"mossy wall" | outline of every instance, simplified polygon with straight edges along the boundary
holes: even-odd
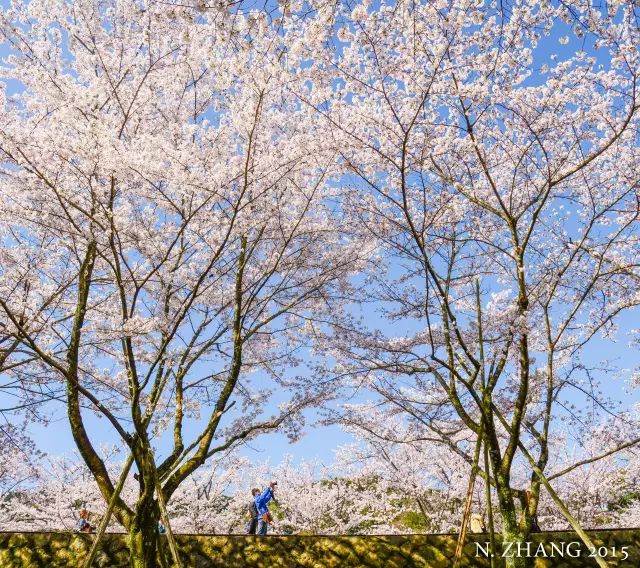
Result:
[[[443,535],[370,536],[352,537],[302,536],[276,536],[262,537],[177,535],[186,568],[337,568],[447,568],[451,566],[455,548],[455,536]],[[0,533],[0,568],[81,568],[93,536],[69,533]],[[609,566],[634,567],[640,566],[640,530],[590,531],[597,546],[606,546]],[[124,535],[110,534],[105,536],[103,546],[94,566],[104,568],[127,567],[126,541]],[[535,568],[585,568],[597,565],[584,546],[580,557],[550,558],[540,556],[531,562]],[[482,543],[489,539],[485,535],[472,535],[464,551],[463,568],[481,568],[489,566],[489,560],[477,552],[476,541]],[[532,555],[537,549],[537,543],[544,542],[548,555],[550,551],[549,543],[580,541],[574,533],[558,533],[535,534],[531,548]],[[629,557],[622,561],[621,546],[628,546]],[[612,547],[616,548],[616,558],[612,557]],[[501,560],[497,566],[504,566]]]

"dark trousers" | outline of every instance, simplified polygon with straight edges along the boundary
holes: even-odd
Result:
[[[257,527],[258,523],[258,518],[256,517],[247,522],[245,526],[245,530],[246,534],[256,534]]]
[[[261,517],[258,521],[257,533],[255,534],[260,535],[266,535],[268,530],[268,526],[267,522],[264,521]]]

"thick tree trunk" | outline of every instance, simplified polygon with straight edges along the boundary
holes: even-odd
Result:
[[[160,568],[162,565],[159,560],[159,554],[163,553],[158,544],[158,515],[152,506],[144,509],[137,515],[128,532],[130,568]]]
[[[528,539],[528,533],[518,524],[514,500],[514,492],[509,485],[508,480],[499,474],[497,477],[498,485],[497,489],[501,520],[502,520],[502,545],[495,553],[504,558],[506,568],[527,568],[530,564],[529,556],[530,556],[526,543]]]
[[[502,531],[503,539],[502,549],[498,551],[498,554],[503,556],[506,568],[527,568],[530,564],[529,556],[536,551],[532,550],[530,552],[526,544],[527,538],[518,528],[509,528],[503,519],[503,527]]]

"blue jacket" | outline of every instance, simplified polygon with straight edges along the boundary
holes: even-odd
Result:
[[[271,487],[267,487],[262,494],[255,497],[256,506],[260,515],[264,514],[269,511],[267,505],[273,497],[273,493]]]

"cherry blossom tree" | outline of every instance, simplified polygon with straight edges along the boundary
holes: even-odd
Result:
[[[0,276],[0,310],[4,332],[21,347],[9,359],[22,362],[10,372],[25,385],[64,386],[69,425],[81,457],[129,538],[131,567],[156,566],[158,499],[168,502],[184,481],[209,459],[262,432],[279,429],[295,438],[301,431],[303,409],[328,394],[325,386],[284,371],[297,365],[310,320],[330,312],[345,293],[348,275],[358,269],[367,249],[341,231],[341,212],[332,203],[333,189],[326,183],[328,166],[336,160],[317,135],[313,114],[285,88],[292,71],[284,62],[280,36],[263,13],[228,7],[130,2],[35,2],[16,2],[0,18],[0,32],[11,51],[4,59],[0,117],[2,269]],[[98,429],[108,425],[134,457],[140,491],[132,503],[115,492],[116,479],[97,450]],[[272,415],[264,407],[278,392]],[[101,418],[98,428],[87,417],[91,412]],[[155,450],[163,440],[170,450]]]
[[[638,524],[632,518],[637,514],[639,482],[638,460],[639,456],[637,447],[628,448],[592,462],[583,467],[573,468],[575,462],[586,461],[602,454],[602,438],[611,439],[608,429],[610,425],[605,423],[592,431],[590,436],[580,444],[574,444],[566,436],[556,436],[550,445],[550,455],[549,476],[564,500],[584,526],[593,529],[605,527],[609,528],[632,527]],[[558,512],[552,500],[542,491],[538,519],[543,530],[568,529],[567,522]],[[626,432],[623,437],[628,439],[630,433]]]
[[[457,453],[449,450],[438,440],[417,439],[415,431],[400,423],[401,415],[390,421],[388,414],[370,405],[355,405],[347,412],[349,429],[356,437],[357,443],[345,447],[339,454],[337,467],[350,467],[350,478],[374,472],[383,480],[388,491],[408,499],[403,502],[404,512],[417,520],[421,515],[428,532],[448,532],[457,530],[460,522],[460,513],[467,489],[469,463]],[[591,529],[631,526],[638,507],[638,448],[628,447],[601,457],[603,435],[613,442],[608,422],[592,425],[578,440],[566,429],[562,435],[558,430],[550,442],[548,474],[558,492],[584,526]],[[568,523],[543,488],[537,513],[541,530],[570,530]],[[487,519],[485,480],[479,480],[474,489],[472,511]],[[526,487],[530,473],[520,460],[515,465],[513,472],[513,487]],[[621,440],[629,439],[634,432],[620,431],[614,436]],[[492,490],[491,501],[494,508],[499,506],[496,492]],[[385,430],[373,426],[385,415]],[[635,429],[635,424],[629,423],[623,430]],[[574,466],[586,461],[580,468]],[[498,529],[501,521],[497,518]]]
[[[6,494],[2,501],[0,514],[2,525],[5,530],[25,531],[44,530],[74,530],[80,509],[86,509],[89,513],[89,522],[95,525],[104,513],[104,500],[90,471],[76,452],[68,456],[43,456],[33,467],[34,476],[29,484],[14,488],[10,494]],[[107,451],[103,449],[100,454],[110,473],[116,477],[122,468],[122,464],[113,450]],[[129,478],[122,492],[122,498],[126,502],[134,505],[137,492],[135,479]],[[111,524],[110,530],[122,531],[122,527],[117,522]]]
[[[356,442],[340,449],[335,466],[348,472],[347,478],[369,477],[375,478],[378,485],[391,502],[396,504],[396,525],[406,526],[418,532],[437,533],[450,532],[458,527],[462,505],[466,494],[469,470],[466,460],[438,441],[416,437],[416,430],[404,421],[402,414],[389,412],[377,404],[359,404],[347,406],[341,420],[347,430],[354,435]]]
[[[12,424],[5,424],[0,427],[0,501],[4,501],[18,490],[37,481],[39,474],[38,462],[43,457],[32,440],[25,434],[23,429],[19,428]]]
[[[588,402],[608,407],[594,386],[593,372],[607,362],[591,363],[587,354],[597,343],[614,337],[616,317],[640,301],[633,276],[638,247],[638,109],[639,33],[637,8],[628,3],[612,3],[596,8],[578,2],[544,3],[521,1],[500,4],[451,0],[440,2],[399,2],[343,7],[330,19],[337,33],[322,36],[307,49],[299,44],[298,52],[313,62],[298,89],[301,100],[324,116],[332,141],[339,150],[346,209],[352,214],[352,226],[363,231],[382,248],[359,292],[363,306],[380,306],[380,326],[362,325],[352,317],[339,322],[331,339],[340,374],[353,377],[356,388],[371,388],[380,395],[385,409],[402,409],[405,417],[471,460],[476,445],[485,444],[492,485],[496,488],[504,540],[526,540],[535,515],[557,417],[567,411],[576,392]],[[519,519],[516,504],[523,488],[514,486],[511,476],[520,459],[525,462],[531,499]],[[452,435],[466,429],[461,443]],[[513,567],[526,559],[511,559]]]

